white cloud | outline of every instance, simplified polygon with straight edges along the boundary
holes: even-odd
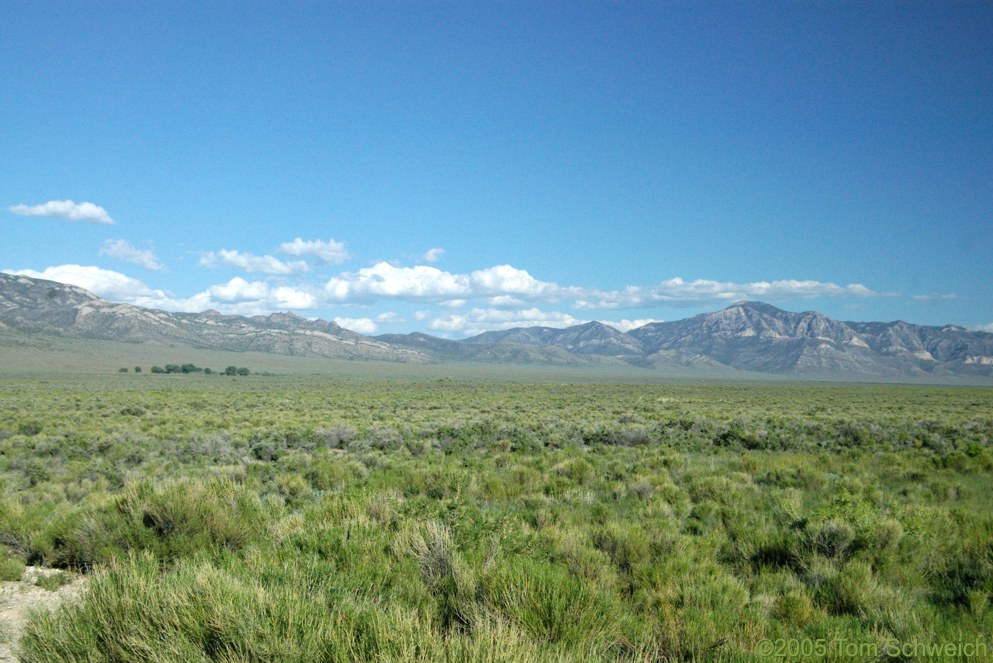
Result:
[[[423,254],[422,258],[423,262],[434,263],[441,259],[445,253],[444,249],[435,247],[430,249]]]
[[[247,281],[239,277],[235,277],[225,283],[214,285],[188,299],[176,302],[178,307],[170,310],[197,311],[212,309],[231,314],[250,315],[264,314],[282,310],[304,310],[316,307],[318,300],[313,294],[304,289],[285,286],[274,287],[263,281]]]
[[[472,272],[470,278],[476,294],[481,295],[516,295],[533,298],[554,298],[563,292],[556,284],[537,280],[526,271],[507,265],[500,265]]]
[[[648,324],[664,321],[652,318],[645,318],[632,320],[624,319],[618,321],[602,320],[603,324],[609,325],[622,332],[627,332],[639,328]]]
[[[344,243],[330,239],[326,241],[320,240],[306,241],[298,237],[291,242],[287,242],[280,245],[279,252],[287,255],[300,256],[313,256],[325,264],[339,264],[348,260],[349,256]]]
[[[107,239],[98,254],[115,258],[132,263],[137,264],[150,270],[164,270],[164,266],[150,249],[138,249],[123,239],[112,240]]]
[[[762,281],[746,283],[724,282],[702,279],[687,282],[677,276],[650,287],[631,286],[615,291],[590,291],[577,298],[576,307],[580,309],[607,309],[630,308],[655,305],[678,305],[728,304],[745,299],[773,300],[847,296],[860,297],[883,296],[891,293],[878,293],[860,284],[838,285],[833,283],[808,280],[779,280],[770,282]]]
[[[59,217],[72,221],[78,221],[108,225],[115,223],[106,210],[102,207],[89,202],[76,203],[70,199],[60,201],[50,201],[42,204],[31,206],[20,204],[10,207],[9,211],[15,214],[29,216]]]
[[[332,320],[343,328],[362,334],[372,334],[378,331],[378,327],[377,322],[369,318],[358,318],[336,317]]]
[[[920,302],[929,302],[951,300],[956,300],[960,298],[959,295],[952,293],[934,293],[932,294],[922,294],[913,296],[913,300]]]
[[[501,295],[487,298],[486,302],[491,306],[506,307],[519,307],[525,305],[525,301],[517,297],[509,295]]]
[[[384,261],[355,272],[345,272],[329,280],[324,288],[331,299],[338,301],[368,301],[385,298],[416,300],[442,300],[456,298],[470,293],[470,286],[468,276],[453,274],[429,266],[399,267]]]
[[[340,303],[368,303],[383,299],[430,302],[449,307],[461,307],[473,300],[483,300],[490,307],[522,308],[530,302],[567,303],[578,310],[630,309],[658,306],[720,306],[743,300],[777,301],[829,297],[867,298],[894,294],[874,291],[861,284],[840,285],[829,282],[790,279],[741,283],[701,279],[689,281],[676,277],[651,286],[630,286],[617,290],[602,290],[560,285],[533,277],[528,271],[508,265],[499,265],[464,273],[454,273],[425,265],[405,267],[383,261],[354,272],[343,272],[327,281],[325,288],[327,300]]]
[[[329,280],[325,288],[330,298],[339,302],[354,301],[366,302],[384,298],[423,301],[447,302],[453,306],[461,300],[477,297],[509,295],[531,298],[553,298],[566,292],[555,284],[537,280],[526,271],[507,265],[494,266],[467,274],[455,274],[428,266],[400,267],[384,261],[355,272],[345,272]]]
[[[235,277],[226,283],[212,286],[200,295],[206,294],[214,301],[228,303],[239,303],[249,301],[258,301],[269,296],[269,287],[267,283],[260,281],[249,282],[239,277]]]
[[[138,306],[180,312],[196,312],[212,309],[228,314],[251,315],[264,314],[282,310],[303,310],[315,308],[319,303],[319,299],[306,289],[283,286],[274,287],[263,281],[247,281],[238,276],[225,283],[213,285],[189,298],[177,298],[165,291],[151,288],[141,281],[117,272],[96,267],[70,264],[46,268],[40,272],[33,270],[11,270],[6,273],[56,281],[82,287],[109,301],[126,303]]]
[[[259,256],[234,250],[222,249],[216,252],[212,251],[203,254],[198,263],[202,266],[213,266],[222,264],[238,268],[250,273],[262,273],[276,275],[286,275],[309,271],[309,267],[305,261],[294,261],[284,262],[270,255]]]
[[[318,303],[316,298],[308,291],[288,286],[279,286],[272,290],[269,298],[269,302],[274,309],[281,310],[289,309],[296,310],[314,308]]]
[[[977,331],[993,333],[993,322],[987,324],[974,327],[974,330]]]
[[[474,335],[488,331],[537,326],[562,328],[582,324],[589,321],[576,318],[565,312],[545,311],[535,308],[515,310],[475,308],[463,314],[454,313],[432,319],[428,325],[429,329],[445,332],[455,332],[470,335]]]
[[[142,282],[118,272],[93,266],[84,266],[76,264],[67,264],[47,268],[40,272],[33,270],[12,270],[7,273],[54,281],[77,286],[108,300],[155,308],[164,308],[163,304],[173,301],[163,290],[154,290]]]

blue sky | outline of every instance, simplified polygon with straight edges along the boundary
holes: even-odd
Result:
[[[519,2],[475,3],[437,2],[8,2],[0,7],[0,269],[76,283],[110,299],[161,308],[251,314],[290,310],[368,333],[419,331],[453,337],[513,326],[560,326],[598,319],[626,329],[651,320],[675,320],[748,298],[850,320],[894,320],[993,328],[993,4],[986,2]]]

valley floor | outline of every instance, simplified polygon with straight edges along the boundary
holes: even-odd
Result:
[[[993,648],[993,391],[971,388],[779,384],[626,384],[404,377],[121,375],[0,377],[0,581],[24,578],[27,565],[58,569],[73,599],[4,629],[21,661],[421,661],[872,660],[947,644],[962,661]]]

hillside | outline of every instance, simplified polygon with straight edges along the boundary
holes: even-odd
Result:
[[[812,311],[793,313],[760,302],[739,302],[721,310],[671,322],[651,323],[625,333],[597,321],[568,328],[530,327],[488,332],[462,340],[443,339],[420,333],[383,335],[372,338],[343,329],[333,322],[305,319],[290,312],[248,317],[209,312],[173,313],[106,301],[79,287],[0,273],[0,326],[10,346],[19,337],[54,335],[70,338],[304,357],[375,360],[406,363],[471,362],[649,369],[671,373],[732,376],[762,374],[819,379],[993,383],[993,335],[950,325],[939,327],[914,325],[906,322],[841,322]]]
[[[394,345],[419,348],[441,360],[461,359],[589,363],[616,363],[671,372],[722,372],[726,375],[744,372],[820,379],[959,382],[993,381],[993,333],[973,332],[959,326],[919,326],[900,321],[891,323],[860,323],[836,321],[814,311],[792,313],[761,302],[739,302],[722,310],[672,322],[652,323],[624,333],[597,321],[565,329],[534,327],[487,332],[461,341],[441,340],[422,334],[379,336]]]
[[[75,338],[182,346],[229,351],[274,353],[283,355],[413,362],[429,361],[427,356],[415,350],[389,345],[341,328],[333,322],[305,319],[291,313],[276,313],[269,316],[250,317],[225,315],[212,311],[200,313],[173,313],[106,301],[81,288],[54,282],[0,273],[0,325],[22,333],[58,334]]]

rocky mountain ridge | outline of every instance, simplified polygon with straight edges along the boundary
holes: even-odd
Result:
[[[80,338],[138,343],[153,343],[232,351],[251,351],[300,356],[364,359],[421,363],[433,360],[424,353],[408,348],[393,346],[344,329],[333,322],[306,319],[291,313],[276,313],[266,316],[223,315],[215,311],[196,313],[173,313],[104,300],[81,288],[60,283],[0,273],[0,325],[22,332],[56,334]]]
[[[814,311],[792,313],[760,302],[739,302],[718,311],[671,322],[651,323],[625,333],[598,321],[567,328],[531,327],[488,332],[462,340],[443,339],[418,332],[367,337],[323,320],[308,320],[290,312],[248,317],[209,311],[198,313],[173,313],[106,301],[83,289],[59,283],[0,273],[0,327],[19,332],[138,343],[152,343],[237,351],[256,351],[287,355],[409,362],[469,361],[483,362],[626,366],[680,372],[748,372],[813,378],[959,381],[993,382],[993,334],[972,331],[956,326],[920,326],[901,321],[889,323],[836,321]]]
[[[738,302],[719,311],[672,322],[651,323],[624,333],[598,322],[563,329],[535,327],[488,332],[468,339],[431,345],[422,340],[419,345],[437,358],[478,357],[482,347],[491,355],[501,354],[496,349],[529,348],[535,354],[569,352],[577,362],[612,362],[652,368],[677,370],[724,369],[772,374],[835,379],[871,379],[966,378],[993,379],[993,334],[971,331],[951,324],[941,327],[915,325],[901,321],[889,323],[840,322],[813,311],[792,313],[761,302]],[[414,345],[410,339],[415,335],[392,335],[386,340],[395,345]]]

